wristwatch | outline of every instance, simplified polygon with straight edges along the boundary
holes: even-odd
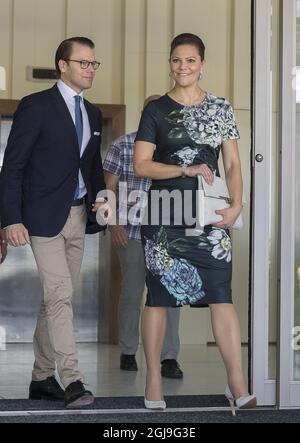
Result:
[[[182,165],[181,168],[181,177],[185,178],[187,176],[186,172],[187,168],[187,165]]]

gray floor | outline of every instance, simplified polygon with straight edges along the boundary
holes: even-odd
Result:
[[[127,372],[119,369],[119,350],[118,346],[93,343],[78,343],[80,368],[85,377],[85,381],[88,385],[88,389],[92,390],[95,396],[143,396],[146,370],[142,347],[140,347],[136,356],[139,368],[138,372]],[[178,359],[184,372],[184,380],[177,380],[163,379],[164,395],[190,395],[213,394],[223,394],[226,383],[226,376],[222,360],[216,347],[203,345],[182,345],[180,354]],[[6,350],[0,350],[0,397],[8,399],[27,398],[33,360],[32,344],[6,344]],[[244,375],[247,379],[247,347],[242,347]]]

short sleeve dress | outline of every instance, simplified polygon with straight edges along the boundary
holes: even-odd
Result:
[[[141,228],[141,233],[147,271],[146,275],[147,295],[146,306],[156,306],[179,307],[187,304],[193,307],[203,307],[215,303],[232,303],[231,292],[232,260],[230,234],[228,230],[207,226],[198,234],[189,235],[190,229],[195,227],[195,218],[186,218],[186,208],[189,208],[192,217],[196,216],[196,203],[197,177],[178,177],[173,179],[153,180],[148,195],[148,204]],[[189,165],[206,163],[213,172],[219,176],[218,162],[222,141],[230,139],[238,139],[239,135],[231,104],[226,100],[208,93],[203,102],[192,106],[183,106],[172,99],[167,94],[152,102],[144,109],[135,141],[146,141],[156,145],[153,160],[161,163],[173,165]],[[174,199],[167,200],[171,192],[180,200],[179,209]]]

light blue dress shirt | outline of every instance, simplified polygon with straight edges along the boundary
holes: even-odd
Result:
[[[57,86],[68,108],[75,126],[75,101],[74,96],[76,95],[80,95],[82,99],[80,105],[82,114],[83,124],[83,134],[82,143],[80,149],[80,156],[82,156],[91,136],[90,126],[87,112],[84,105],[83,96],[83,90],[78,94],[72,88],[66,85],[60,78],[57,83]],[[87,192],[82,176],[80,169],[79,172],[79,191],[78,198],[82,198]]]

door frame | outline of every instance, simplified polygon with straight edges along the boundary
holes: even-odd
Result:
[[[281,128],[280,139],[282,156],[281,163],[281,255],[280,315],[279,339],[280,344],[279,379],[279,388],[278,403],[280,408],[292,408],[300,405],[300,381],[294,380],[294,351],[292,345],[294,321],[295,277],[295,232],[296,212],[295,208],[296,196],[296,172],[295,168],[296,160],[296,90],[295,86],[296,66],[296,44],[297,40],[296,27],[296,0],[285,0],[281,2],[282,32],[281,58],[282,62],[281,73],[281,115],[280,124]]]
[[[280,249],[278,268],[279,282],[278,286],[277,363],[276,379],[269,378],[269,256],[271,176],[272,132],[272,74],[271,53],[272,31],[271,27],[272,7],[272,0],[254,0],[254,31],[253,106],[252,191],[252,208],[253,220],[252,229],[253,251],[252,258],[251,323],[251,341],[252,349],[251,372],[252,390],[256,393],[259,405],[277,405],[280,409],[300,407],[300,381],[294,380],[294,356],[293,341],[295,285],[296,265],[295,261],[296,195],[296,90],[295,86],[296,66],[296,43],[297,39],[296,26],[296,0],[280,0],[280,72],[279,137],[279,191],[278,195],[279,213],[279,229],[278,242]],[[260,164],[256,160],[257,153],[263,155],[263,160]]]
[[[271,135],[272,119],[272,96],[271,57],[271,22],[272,0],[254,0],[253,9],[254,20],[253,51],[253,99],[252,106],[253,118],[252,172],[252,269],[251,302],[251,344],[252,348],[251,371],[250,375],[252,386],[252,390],[257,396],[258,405],[274,405],[276,400],[276,381],[269,378],[269,230],[271,215],[269,208],[270,196],[271,149],[272,145]],[[256,161],[257,154],[263,156],[263,162]]]

